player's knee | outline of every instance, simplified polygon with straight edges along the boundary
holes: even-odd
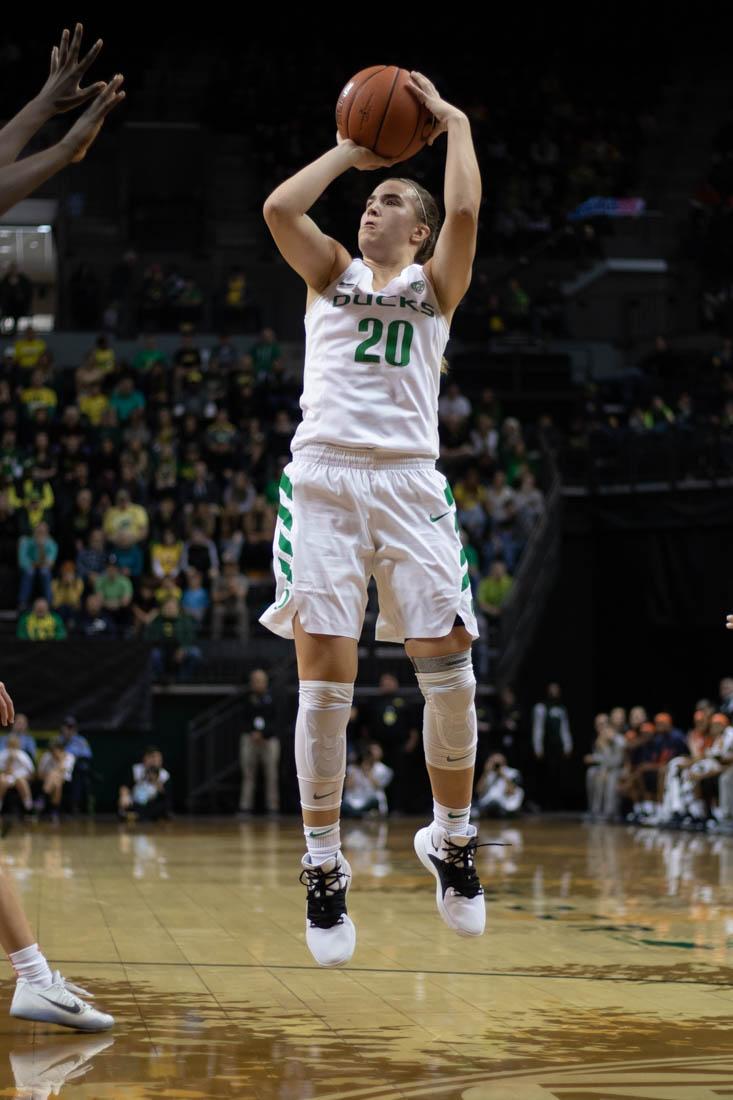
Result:
[[[297,774],[301,793],[301,803],[304,808],[314,810],[332,809],[339,805],[346,766],[346,730],[350,716],[353,697],[353,684],[324,681],[301,681],[295,742]]]
[[[475,764],[477,740],[477,726],[474,702],[476,683],[470,659],[470,650],[462,653],[433,658],[417,658],[413,660],[419,685],[425,699],[425,717],[423,735],[426,761],[434,767],[456,770],[467,768]]]

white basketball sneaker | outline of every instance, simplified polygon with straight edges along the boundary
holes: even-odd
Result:
[[[93,1032],[107,1030],[113,1026],[115,1018],[96,1009],[82,1000],[82,996],[94,999],[93,995],[84,989],[66,980],[56,971],[51,985],[41,990],[34,988],[24,979],[18,979],[10,1010],[11,1016],[34,1021],[57,1024],[79,1030]]]
[[[355,948],[356,936],[355,926],[347,914],[346,897],[351,882],[351,867],[340,852],[320,865],[311,865],[309,853],[303,857],[300,880],[307,888],[306,942],[314,958],[320,966],[331,967],[343,965],[351,959]]]
[[[477,846],[477,832],[474,826],[468,826],[469,836],[451,834],[432,824],[419,830],[414,837],[415,851],[421,862],[436,880],[436,900],[439,913],[447,925],[458,934],[464,936],[479,936],[484,932],[486,916],[484,893],[475,868],[475,854]]]

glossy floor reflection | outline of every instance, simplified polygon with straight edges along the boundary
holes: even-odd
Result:
[[[651,1097],[696,1100],[733,1095],[733,839],[546,820],[483,828],[483,839],[502,839],[508,846],[479,849],[489,908],[489,933],[478,942],[454,937],[435,914],[433,886],[413,855],[413,822],[347,825],[344,845],[355,875],[349,906],[357,927],[357,951],[349,968],[327,972],[314,966],[304,944],[304,894],[298,880],[302,835],[297,823],[177,823],[143,831],[110,826],[13,833],[3,842],[2,856],[13,868],[45,952],[69,977],[91,988],[119,1022],[104,1036],[80,1036],[1,1017],[0,1097],[170,1098],[235,1098],[265,1100],[434,1100],[606,1100],[610,1097]],[[6,964],[2,992],[8,1005],[12,987]]]

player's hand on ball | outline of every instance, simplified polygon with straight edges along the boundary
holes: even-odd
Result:
[[[369,149],[358,145],[350,139],[344,138],[337,132],[337,144],[348,149],[352,154],[353,159],[352,166],[358,170],[371,170],[390,167],[398,161],[380,157]]]
[[[418,100],[430,111],[435,120],[435,127],[427,141],[427,145],[432,145],[440,134],[446,131],[451,118],[465,117],[461,111],[441,98],[434,84],[429,79],[419,72],[411,71],[409,87]]]
[[[726,618],[726,628],[733,631],[733,614],[728,614]]]
[[[0,725],[5,726],[11,724],[14,720],[15,715],[13,702],[4,684],[0,682]]]

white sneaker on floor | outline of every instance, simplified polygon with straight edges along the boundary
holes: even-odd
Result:
[[[69,1082],[84,1077],[92,1067],[94,1057],[115,1043],[111,1035],[100,1038],[78,1038],[66,1037],[34,1045],[32,1049],[8,1053],[16,1089],[32,1090],[33,1100],[54,1096],[60,1096],[62,1087]]]
[[[306,941],[311,953],[318,964],[325,967],[333,967],[343,965],[351,959],[355,948],[356,936],[355,926],[346,911],[346,897],[351,881],[351,866],[340,852],[320,865],[311,865],[309,853],[303,857],[300,880],[307,888]]]
[[[468,835],[451,834],[432,824],[421,829],[415,834],[414,845],[416,853],[422,864],[436,878],[436,902],[440,915],[449,927],[461,936],[480,936],[485,930],[486,911],[484,893],[475,868],[475,853],[477,845],[477,832],[474,826],[468,825]]]
[[[10,1010],[10,1016],[39,1022],[52,1023],[79,1030],[93,1032],[107,1030],[113,1026],[115,1018],[96,1009],[82,1000],[82,996],[94,998],[89,992],[65,979],[56,970],[51,986],[41,990],[34,988],[24,979],[18,979]]]

